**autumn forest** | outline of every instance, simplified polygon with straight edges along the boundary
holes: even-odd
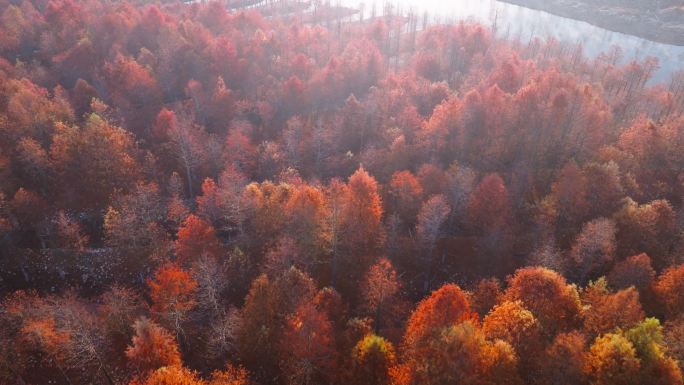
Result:
[[[0,0],[0,385],[638,385],[682,385],[684,364],[684,70],[665,82],[651,80],[659,62],[651,57],[631,59],[616,46],[597,56],[585,54],[581,45],[545,38],[502,37],[494,28],[473,22],[427,23],[427,16],[399,12],[367,17],[321,1],[213,1],[197,3],[102,0]]]

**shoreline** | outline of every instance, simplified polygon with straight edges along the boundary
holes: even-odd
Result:
[[[684,15],[681,21],[681,25],[677,25],[679,31],[663,28],[663,23],[655,19],[655,15],[648,18],[644,15],[638,20],[630,20],[629,17],[634,15],[623,14],[609,8],[587,5],[576,1],[558,0],[501,0],[501,1],[523,7],[546,12],[559,16],[585,22],[600,28],[619,33],[640,38],[658,43],[676,46],[684,46]]]

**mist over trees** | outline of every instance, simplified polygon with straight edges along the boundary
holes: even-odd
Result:
[[[550,40],[517,41],[497,38],[489,28],[473,22],[424,26],[416,14],[393,14],[362,20],[342,9],[316,2],[315,13],[296,11],[301,2],[232,9],[220,1],[192,4],[84,0],[0,0],[0,384],[210,385],[456,384],[643,384],[682,385],[684,351],[684,75],[677,73],[668,84],[650,84],[657,60],[621,61],[619,48],[589,59],[577,46]]]

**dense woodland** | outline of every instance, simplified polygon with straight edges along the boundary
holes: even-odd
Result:
[[[548,40],[515,41],[496,38],[493,30],[473,23],[424,26],[420,16],[335,20],[336,9],[321,6],[313,13],[278,14],[273,8],[229,9],[221,2],[160,5],[101,0],[0,0],[0,384],[210,385],[381,385],[504,384],[681,385],[684,357],[684,75],[675,75],[669,84],[650,84],[649,78],[658,65],[654,60],[630,61],[616,48],[593,59],[584,56],[581,47]]]

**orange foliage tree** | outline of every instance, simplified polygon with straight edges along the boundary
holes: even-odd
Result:
[[[675,316],[684,312],[684,264],[680,265],[674,266],[667,269],[659,276],[654,285],[654,290],[658,298],[669,316]]]
[[[134,322],[133,328],[135,333],[132,339],[132,344],[126,350],[126,356],[129,360],[131,366],[137,373],[144,374],[165,366],[181,366],[181,356],[174,336],[160,326],[148,319],[144,318],[140,318]]]
[[[250,384],[249,374],[246,369],[238,366],[227,364],[226,369],[221,371],[217,370],[213,372],[210,379],[207,383],[207,385],[246,385]]]
[[[192,277],[190,273],[174,265],[167,265],[159,267],[155,272],[154,277],[148,280],[148,284],[152,301],[152,310],[162,322],[177,333],[181,331],[182,325],[189,313],[196,305],[196,299],[197,283]]]
[[[327,201],[325,195],[320,189],[310,186],[300,186],[294,190],[285,205],[285,211],[287,215],[287,224],[286,231],[296,242],[302,258],[306,260],[310,260],[312,264],[321,261],[326,255],[329,249],[329,234],[327,219],[329,215],[328,210]]]
[[[500,339],[510,344],[515,350],[519,358],[519,373],[526,378],[532,378],[542,351],[543,343],[541,337],[541,326],[535,317],[529,310],[525,309],[520,301],[513,302],[507,301],[494,307],[484,319],[482,325],[482,331],[486,337],[493,340]]]
[[[551,383],[562,385],[568,385],[583,384],[587,383],[584,366],[586,351],[586,337],[579,332],[574,331],[567,333],[559,333],[545,351],[539,362],[539,369],[538,376],[535,382],[540,384]]]
[[[138,178],[140,168],[135,157],[135,143],[132,135],[123,129],[115,126],[96,114],[91,114],[82,128],[61,124],[57,125],[50,149],[50,154],[60,177],[64,182],[64,198],[71,204],[79,207],[88,206],[102,209],[109,202],[109,198],[115,189],[129,190]]]
[[[504,293],[503,298],[510,301],[521,301],[524,307],[530,310],[539,321],[544,335],[551,337],[559,331],[568,330],[579,323],[580,309],[580,303],[578,294],[575,288],[567,283],[563,277],[555,272],[544,268],[536,267],[520,269],[508,279],[508,287]]]
[[[420,302],[415,309],[408,320],[404,337],[404,344],[407,350],[419,349],[425,341],[425,339],[436,333],[440,333],[443,328],[469,320],[474,321],[478,319],[477,315],[471,310],[466,294],[455,284],[447,284],[433,292],[430,296]]]
[[[600,385],[626,385],[639,383],[639,378],[640,362],[636,354],[636,351],[628,339],[619,334],[607,334],[596,339],[588,353],[585,366],[585,371],[593,384]]]
[[[428,338],[426,349],[419,354],[412,356],[415,361],[412,376],[412,384],[432,383],[437,384],[480,384],[485,383],[508,384],[523,384],[517,373],[517,358],[514,349],[507,343],[501,340],[488,341],[482,331],[469,320],[443,329],[438,333]]]
[[[634,326],[644,318],[644,314],[639,299],[639,293],[632,287],[612,293],[607,289],[605,279],[600,279],[587,287],[582,294],[582,300],[587,306],[583,311],[584,329],[588,336],[592,337],[609,332],[613,331],[618,328],[628,328]]]
[[[158,369],[153,372],[148,376],[141,379],[135,379],[128,385],[206,385],[204,381],[194,372],[186,368],[179,366],[166,366]]]

